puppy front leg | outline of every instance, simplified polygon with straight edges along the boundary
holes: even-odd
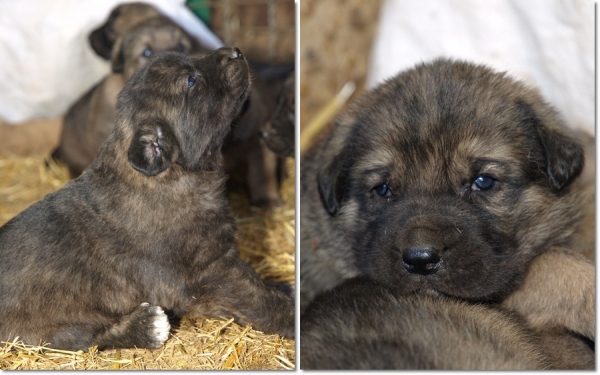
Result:
[[[503,302],[502,306],[521,313],[535,329],[554,326],[561,326],[593,340],[595,339],[595,268],[593,263],[579,254],[563,249],[551,249],[536,257],[531,264],[523,284]]]
[[[233,317],[238,324],[252,324],[253,328],[270,334],[275,333],[293,339],[295,330],[294,301],[282,291],[263,281],[249,265],[237,257],[229,257],[229,259],[221,260],[212,264],[202,278],[192,288],[192,297],[196,302],[192,309],[192,314],[199,317]]]
[[[147,303],[142,303],[129,313],[119,317],[109,316],[96,311],[81,312],[78,316],[80,321],[70,321],[67,325],[63,322],[59,327],[50,320],[51,327],[38,327],[38,333],[29,333],[25,334],[26,342],[34,343],[36,338],[43,337],[43,341],[48,342],[51,347],[69,350],[87,350],[93,346],[97,346],[100,350],[112,348],[146,348],[155,349],[161,347],[168,337],[170,326],[168,318],[161,307],[152,306]]]
[[[160,348],[167,339],[170,329],[170,325],[167,317],[161,307],[149,305],[148,303],[142,303],[128,315],[123,316],[120,321],[95,337],[93,341],[98,345],[99,349],[112,348],[148,348],[153,349]]]

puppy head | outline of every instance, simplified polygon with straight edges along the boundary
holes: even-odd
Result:
[[[139,23],[150,18],[161,15],[161,14],[156,8],[149,4],[143,3],[129,3],[119,5],[113,9],[105,23],[90,33],[89,37],[89,41],[92,48],[99,56],[107,60],[111,59],[111,53],[114,44],[118,37],[125,35],[131,29]]]
[[[267,146],[279,156],[294,157],[295,105],[295,75],[293,71],[285,78],[281,86],[277,106],[269,119],[263,127],[261,134]]]
[[[127,156],[130,165],[136,170],[148,176],[153,176],[171,168],[175,168],[190,171],[216,169],[220,162],[220,147],[234,117],[238,115],[250,89],[249,70],[245,59],[237,48],[222,48],[202,58],[197,58],[171,52],[163,53],[152,59],[147,66],[133,75],[118,97],[116,137],[121,133],[129,144]]]
[[[113,72],[123,73],[126,79],[130,78],[134,72],[138,70],[145,65],[152,56],[158,53],[166,51],[171,51],[187,53],[201,49],[196,41],[181,28],[167,17],[159,16],[141,22],[115,41],[112,53],[112,68]]]
[[[318,173],[318,184],[324,208],[337,224],[353,234],[358,269],[391,286],[410,291],[429,289],[467,299],[492,298],[511,291],[524,273],[529,261],[543,249],[567,241],[578,213],[576,201],[568,186],[580,174],[583,164],[583,149],[566,133],[556,112],[533,90],[485,67],[445,60],[437,60],[402,73],[366,95],[340,119],[324,149],[326,163]]]

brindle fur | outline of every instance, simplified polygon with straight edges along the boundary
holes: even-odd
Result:
[[[241,176],[241,182],[246,185],[250,204],[266,209],[273,209],[283,203],[279,191],[283,158],[272,151],[261,138],[262,128],[276,109],[282,85],[287,73],[293,69],[293,64],[271,65],[256,62],[252,65],[258,68],[253,73],[253,85],[249,100],[240,116],[234,121],[232,130],[226,139],[223,151],[225,168],[230,175]],[[67,164],[74,177],[90,164],[97,154],[100,145],[106,138],[114,125],[116,97],[129,75],[113,74],[81,98],[67,113],[59,147],[52,155]],[[113,67],[143,59],[142,52],[139,48],[146,37],[140,30],[140,24],[144,24],[155,18],[167,19],[152,5],[141,3],[127,3],[115,7],[104,24],[92,32],[89,37],[91,46],[100,57],[113,59]],[[183,52],[202,55],[208,52],[192,37],[186,34],[186,39],[193,43],[193,48],[184,48]],[[125,48],[126,52],[120,53],[124,48],[119,41],[127,39],[132,43],[137,39],[138,48]],[[152,29],[142,28],[147,33],[152,33]],[[115,55],[120,61],[115,62]],[[125,53],[133,51],[137,53]]]
[[[242,324],[251,323],[255,329],[290,336],[294,335],[294,303],[287,295],[263,282],[249,265],[239,258],[234,224],[224,192],[225,175],[221,166],[220,145],[250,92],[250,78],[247,63],[237,49],[222,48],[200,59],[170,52],[160,55],[132,77],[119,96],[116,126],[94,161],[81,176],[29,208],[0,228],[0,338],[9,339],[18,336],[28,343],[50,342],[53,347],[69,349],[86,349],[94,344],[100,347],[159,347],[166,337],[153,333],[163,309],[172,316],[233,317]],[[195,84],[189,87],[189,76],[195,77]]]
[[[119,37],[121,37],[138,24],[151,18],[162,15],[158,9],[148,3],[132,2],[118,5],[113,9],[104,23],[90,33],[88,39],[93,50],[101,57],[107,60],[111,59],[113,47]]]
[[[279,156],[288,157],[294,157],[295,147],[295,74],[292,70],[288,75],[283,84],[282,93],[279,98],[276,109],[267,123],[263,127],[261,134],[267,146]]]
[[[539,332],[556,326],[592,339],[595,330],[593,264],[568,250],[576,226],[581,216],[583,199],[571,186],[585,165],[582,147],[566,130],[557,112],[545,102],[537,91],[488,68],[463,62],[440,59],[402,73],[365,95],[339,118],[330,133],[314,145],[301,162],[301,309],[318,294],[358,275],[366,275],[403,293],[428,290],[470,301],[500,302],[517,290],[526,298],[515,299],[509,307],[520,312]],[[412,273],[403,256],[413,249],[436,253],[436,258],[427,274]],[[496,182],[490,190],[476,190],[474,180],[481,175],[493,177]],[[543,296],[527,289],[541,279],[546,280]],[[533,305],[552,317],[536,318],[529,314]],[[584,273],[567,284],[561,282],[574,271]],[[579,323],[573,320],[573,311],[581,314]],[[552,255],[537,257],[544,252]],[[580,354],[587,359],[589,352]]]
[[[473,304],[457,299],[441,296],[431,296],[424,293],[405,295],[394,294],[387,288],[365,277],[359,277],[347,281],[334,289],[318,296],[303,316],[300,324],[301,334],[300,348],[301,356],[300,369],[434,369],[457,370],[526,370],[552,368],[552,362],[541,349],[541,343],[537,336],[523,324],[522,318],[516,314],[480,304]],[[323,321],[328,325],[324,330]]]
[[[263,137],[263,129],[277,109],[279,101],[283,98],[283,84],[288,72],[294,68],[294,64],[289,65],[267,65],[253,71],[253,88],[250,95],[246,110],[235,120],[232,126],[232,130],[226,139],[223,149],[224,163],[225,170],[235,179],[246,184],[250,204],[266,209],[273,209],[284,203],[279,192],[284,157],[290,155],[282,155],[271,149]]]
[[[168,18],[159,15],[138,23],[127,32],[116,40],[112,53],[112,73],[92,88],[70,107],[65,116],[62,128],[59,147],[53,152],[53,157],[62,161],[68,166],[72,177],[77,177],[96,157],[102,143],[107,139],[115,124],[117,96],[129,78],[146,64],[151,55],[145,57],[144,53],[147,49],[152,54],[172,50],[185,53],[194,52],[204,54],[209,51],[202,50],[198,43],[181,28]]]

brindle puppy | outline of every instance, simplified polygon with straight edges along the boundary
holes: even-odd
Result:
[[[281,177],[280,171],[283,166],[283,158],[288,155],[278,154],[270,148],[263,136],[263,129],[278,109],[279,102],[283,99],[283,86],[288,71],[293,68],[293,64],[276,66],[268,65],[252,72],[253,78],[253,85],[245,111],[232,123],[232,130],[226,139],[223,149],[225,169],[232,177],[247,185],[247,192],[251,204],[265,209],[272,209],[284,203],[279,192]],[[291,146],[293,151],[293,137]]]
[[[91,32],[88,38],[92,49],[101,57],[107,60],[111,59],[113,47],[117,40],[128,32],[138,24],[144,21],[157,16],[161,16],[160,11],[150,4],[144,3],[134,2],[130,3],[121,4],[114,8],[105,22],[95,30]]]
[[[329,135],[314,145],[301,162],[301,290],[303,307],[316,295],[357,275],[366,275],[404,293],[427,290],[471,301],[500,302],[514,292],[513,303],[507,300],[507,306],[520,312],[538,329],[565,329],[594,339],[594,264],[566,250],[582,211],[582,199],[569,185],[580,175],[584,162],[582,147],[566,131],[558,115],[535,90],[482,66],[440,59],[402,73],[365,95],[340,117]]]
[[[169,51],[205,53],[197,42],[181,28],[167,17],[157,16],[139,23],[125,34],[117,39],[112,52],[112,73],[82,96],[68,111],[64,120],[59,147],[54,151],[53,156],[66,164],[69,168],[72,177],[77,177],[96,157],[102,143],[108,136],[113,129],[116,117],[116,108],[117,96],[133,73],[143,67],[152,55],[164,51]]]
[[[246,185],[250,204],[266,209],[273,209],[283,203],[279,191],[279,186],[281,178],[282,158],[269,149],[261,137],[263,127],[277,107],[280,89],[287,73],[293,68],[293,64],[273,65],[258,63],[252,64],[258,68],[253,73],[253,85],[249,100],[240,116],[234,121],[232,130],[226,139],[223,151],[225,169],[230,175],[239,176],[242,183]],[[68,114],[62,136],[60,150],[53,155],[67,163],[75,177],[95,158],[100,144],[105,140],[114,122],[114,107],[117,91],[123,86],[112,83],[110,91],[105,93],[95,106],[99,110],[89,116],[86,104],[91,99],[87,95],[80,100]],[[91,46],[98,55],[106,59],[110,58],[110,51],[116,49],[119,40],[136,28],[140,24],[156,17],[166,18],[152,5],[141,3],[127,3],[115,7],[105,23],[89,35]],[[189,37],[199,47],[193,48],[201,54],[207,53],[194,38]],[[82,137],[87,141],[81,142]]]
[[[231,316],[242,324],[252,323],[256,329],[292,337],[294,332],[294,303],[288,296],[264,283],[249,265],[239,258],[235,240],[235,228],[224,193],[225,176],[221,166],[221,143],[251,90],[248,65],[237,48],[222,48],[201,59],[170,52],[158,56],[130,79],[119,96],[116,126],[93,163],[81,176],[29,208],[0,228],[0,337],[7,338],[18,336],[28,343],[49,342],[56,348],[85,349],[93,345],[101,347],[160,347],[167,337],[169,326],[163,309],[176,317],[185,314],[204,317]]]
[[[295,147],[295,83],[294,70],[286,78],[281,89],[282,91],[278,101],[277,106],[271,117],[263,127],[261,134],[264,141],[269,148],[279,156],[286,157],[294,157]]]

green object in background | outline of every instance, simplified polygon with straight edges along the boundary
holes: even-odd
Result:
[[[186,0],[186,6],[198,17],[208,26],[210,27],[210,19],[211,15],[209,3],[209,0]]]

